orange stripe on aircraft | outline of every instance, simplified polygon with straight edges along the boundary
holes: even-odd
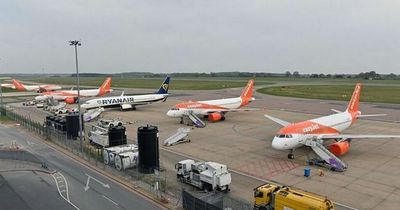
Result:
[[[340,132],[339,131],[331,127],[325,126],[321,124],[310,121],[302,121],[304,122],[295,123],[287,126],[279,130],[279,134],[337,134]]]

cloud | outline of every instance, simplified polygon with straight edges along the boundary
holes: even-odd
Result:
[[[398,25],[400,4],[396,1],[340,1],[318,0],[311,1],[265,0],[242,1],[236,0],[205,0],[189,1],[185,0],[107,1],[92,0],[84,1],[73,0],[56,2],[48,0],[18,1],[5,0],[0,3],[4,11],[0,15],[0,26],[2,30],[0,34],[0,69],[5,72],[34,72],[41,73],[43,68],[47,72],[74,73],[74,59],[73,50],[66,42],[71,39],[81,39],[82,45],[79,49],[80,68],[82,72],[107,72],[140,71],[168,72],[253,71],[281,72],[297,70],[303,73],[342,73],[367,71],[374,70],[381,73],[400,73],[400,65],[397,58],[400,53],[400,29]]]

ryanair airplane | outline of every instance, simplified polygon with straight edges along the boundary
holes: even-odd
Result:
[[[137,105],[143,105],[150,104],[156,102],[165,102],[168,96],[168,91],[169,87],[170,77],[167,76],[164,81],[161,85],[159,89],[154,94],[134,95],[125,95],[122,92],[121,96],[105,97],[89,100],[80,106],[86,109],[91,109],[101,107],[107,108],[108,107],[120,107],[121,111],[126,110],[131,110],[131,109],[135,110]]]

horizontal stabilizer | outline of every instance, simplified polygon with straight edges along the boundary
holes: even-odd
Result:
[[[373,117],[385,116],[388,114],[369,114],[367,115],[358,115],[357,118],[360,118]]]
[[[274,117],[268,115],[264,115],[265,117],[283,126],[288,126],[286,125],[292,124],[288,122]]]
[[[335,109],[332,109],[330,110],[336,113],[341,113],[343,112]]]

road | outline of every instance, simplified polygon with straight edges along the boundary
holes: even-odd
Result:
[[[153,202],[147,198],[115,182],[96,172],[56,150],[50,147],[23,130],[24,129],[15,128],[10,126],[0,125],[0,144],[8,144],[11,140],[15,141],[25,149],[35,155],[40,159],[46,162],[49,168],[56,170],[62,174],[67,181],[69,196],[71,203],[77,207],[76,209],[102,209],[106,210],[113,209],[136,209],[140,210],[153,209],[163,209],[163,207]],[[91,177],[87,190],[85,190],[85,186],[87,185],[88,175]],[[38,190],[36,193],[40,193]]]

